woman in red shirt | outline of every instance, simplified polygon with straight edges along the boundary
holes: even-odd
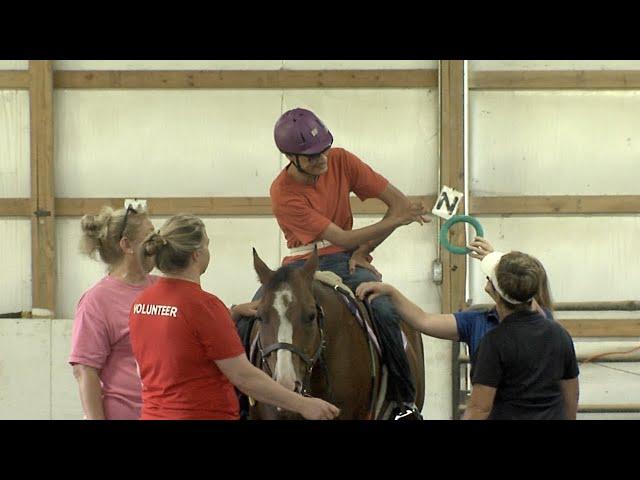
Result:
[[[234,386],[257,400],[297,413],[308,419],[333,419],[340,413],[336,407],[320,399],[304,397],[284,388],[248,361],[228,310],[219,298],[201,289],[200,277],[206,270],[210,260],[209,241],[203,222],[199,218],[189,215],[178,215],[169,219],[158,232],[150,234],[143,244],[142,253],[143,257],[154,257],[157,268],[166,275],[136,298],[130,314],[130,336],[134,355],[137,361],[143,386],[142,394],[143,404],[141,419],[239,419],[239,406]]]

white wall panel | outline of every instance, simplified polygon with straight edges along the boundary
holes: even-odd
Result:
[[[620,363],[586,364],[580,365],[580,403],[585,404],[640,404],[640,387],[639,389],[640,363]]]
[[[503,92],[471,92],[470,101],[470,188],[473,193],[487,195],[587,195],[634,194],[638,192],[637,179],[640,150],[640,92],[632,91],[602,92],[535,92],[531,91]]]
[[[50,409],[51,404],[50,371],[50,321],[28,319],[22,320],[0,319],[0,351],[2,355],[0,362],[0,419],[49,419],[51,414]]]
[[[80,218],[60,217],[56,221],[56,254],[57,268],[56,313],[59,318],[73,319],[77,304],[82,294],[89,288],[100,280],[106,273],[106,266],[99,261],[93,260],[86,256],[80,254],[79,245],[81,237]],[[96,214],[99,212],[86,212]]]
[[[279,260],[280,250],[278,236],[279,228],[275,220],[267,217],[247,218],[213,218],[209,217],[204,220],[210,240],[211,262],[207,271],[202,278],[202,287],[220,298],[227,306],[250,301],[260,285],[253,267],[253,257],[252,248],[256,249],[261,258],[270,268],[275,269],[279,266]]]
[[[345,148],[355,154],[408,195],[423,195],[437,191],[438,138],[437,121],[438,95],[436,89],[376,90],[292,90],[284,92],[284,110],[299,107],[311,109],[322,119],[334,136],[334,146]]]
[[[472,71],[527,70],[635,70],[640,69],[640,61],[636,60],[473,60],[469,62],[469,67]]]
[[[279,169],[279,153],[274,145],[272,129],[281,112],[282,93],[278,91],[224,90],[170,91],[62,91],[55,93],[56,108],[55,116],[56,188],[59,197],[146,196],[265,196]]]
[[[56,153],[57,157],[56,187],[59,196],[84,196],[95,197],[116,195],[157,196],[243,195],[252,196],[266,195],[271,182],[278,172],[278,154],[272,139],[272,128],[281,112],[282,93],[272,91],[189,91],[169,92],[57,91]],[[335,144],[349,149],[368,162],[408,194],[422,194],[435,192],[437,171],[437,97],[433,90],[378,91],[339,91],[299,91],[285,93],[285,109],[303,106],[314,108],[336,136]],[[108,166],[97,173],[98,166]]]
[[[29,134],[30,130],[29,99],[27,91],[9,90],[0,90],[0,197],[12,197],[25,198],[30,196],[30,139]]]
[[[71,339],[73,320],[65,320],[52,320],[51,337],[51,391],[52,419],[79,420],[83,418],[83,412],[79,394],[78,384],[73,375],[72,367],[67,363],[71,348]]]
[[[0,218],[0,262],[2,269],[0,276],[0,313],[26,311],[31,309],[31,224],[29,219],[8,218]]]
[[[0,70],[28,70],[29,66],[28,64],[28,60],[0,60]]]
[[[421,226],[415,223],[408,226],[400,227],[372,253],[374,260],[373,264],[383,275],[383,280],[398,287],[409,298],[426,311],[440,313],[440,296],[434,284],[430,281],[431,271],[431,263],[437,256],[436,228],[433,222]],[[358,215],[354,220],[354,229],[366,227],[380,220],[383,216]]]
[[[594,216],[568,217],[514,217],[479,217],[487,238],[497,250],[505,251],[516,250],[531,254],[541,261],[548,273],[553,297],[556,302],[589,301],[637,300],[640,296],[640,272],[632,259],[637,258],[637,239],[640,235],[640,217],[619,216],[615,217]],[[475,303],[490,303],[491,299],[483,290],[486,282],[476,260],[471,260],[470,264],[472,298]]]

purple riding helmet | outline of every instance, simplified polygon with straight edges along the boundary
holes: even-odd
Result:
[[[275,142],[278,148],[282,153],[296,155],[316,155],[331,147],[333,140],[332,135],[328,129],[314,113],[308,110],[300,108],[296,108],[288,111],[283,114],[276,123],[274,130],[274,136]]]

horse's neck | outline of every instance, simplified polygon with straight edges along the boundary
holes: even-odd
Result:
[[[353,317],[351,312],[341,297],[342,295],[327,285],[319,281],[315,280],[312,288],[314,297],[316,302],[322,309],[325,315],[325,328],[329,331],[337,330],[344,334],[344,329],[352,329],[356,330],[361,329],[357,321],[353,322],[349,322],[345,321],[345,317]]]

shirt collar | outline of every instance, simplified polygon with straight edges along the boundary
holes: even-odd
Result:
[[[502,322],[507,322],[528,321],[535,317],[544,318],[539,312],[535,311],[526,311],[522,312],[515,312],[511,314],[504,318]]]

